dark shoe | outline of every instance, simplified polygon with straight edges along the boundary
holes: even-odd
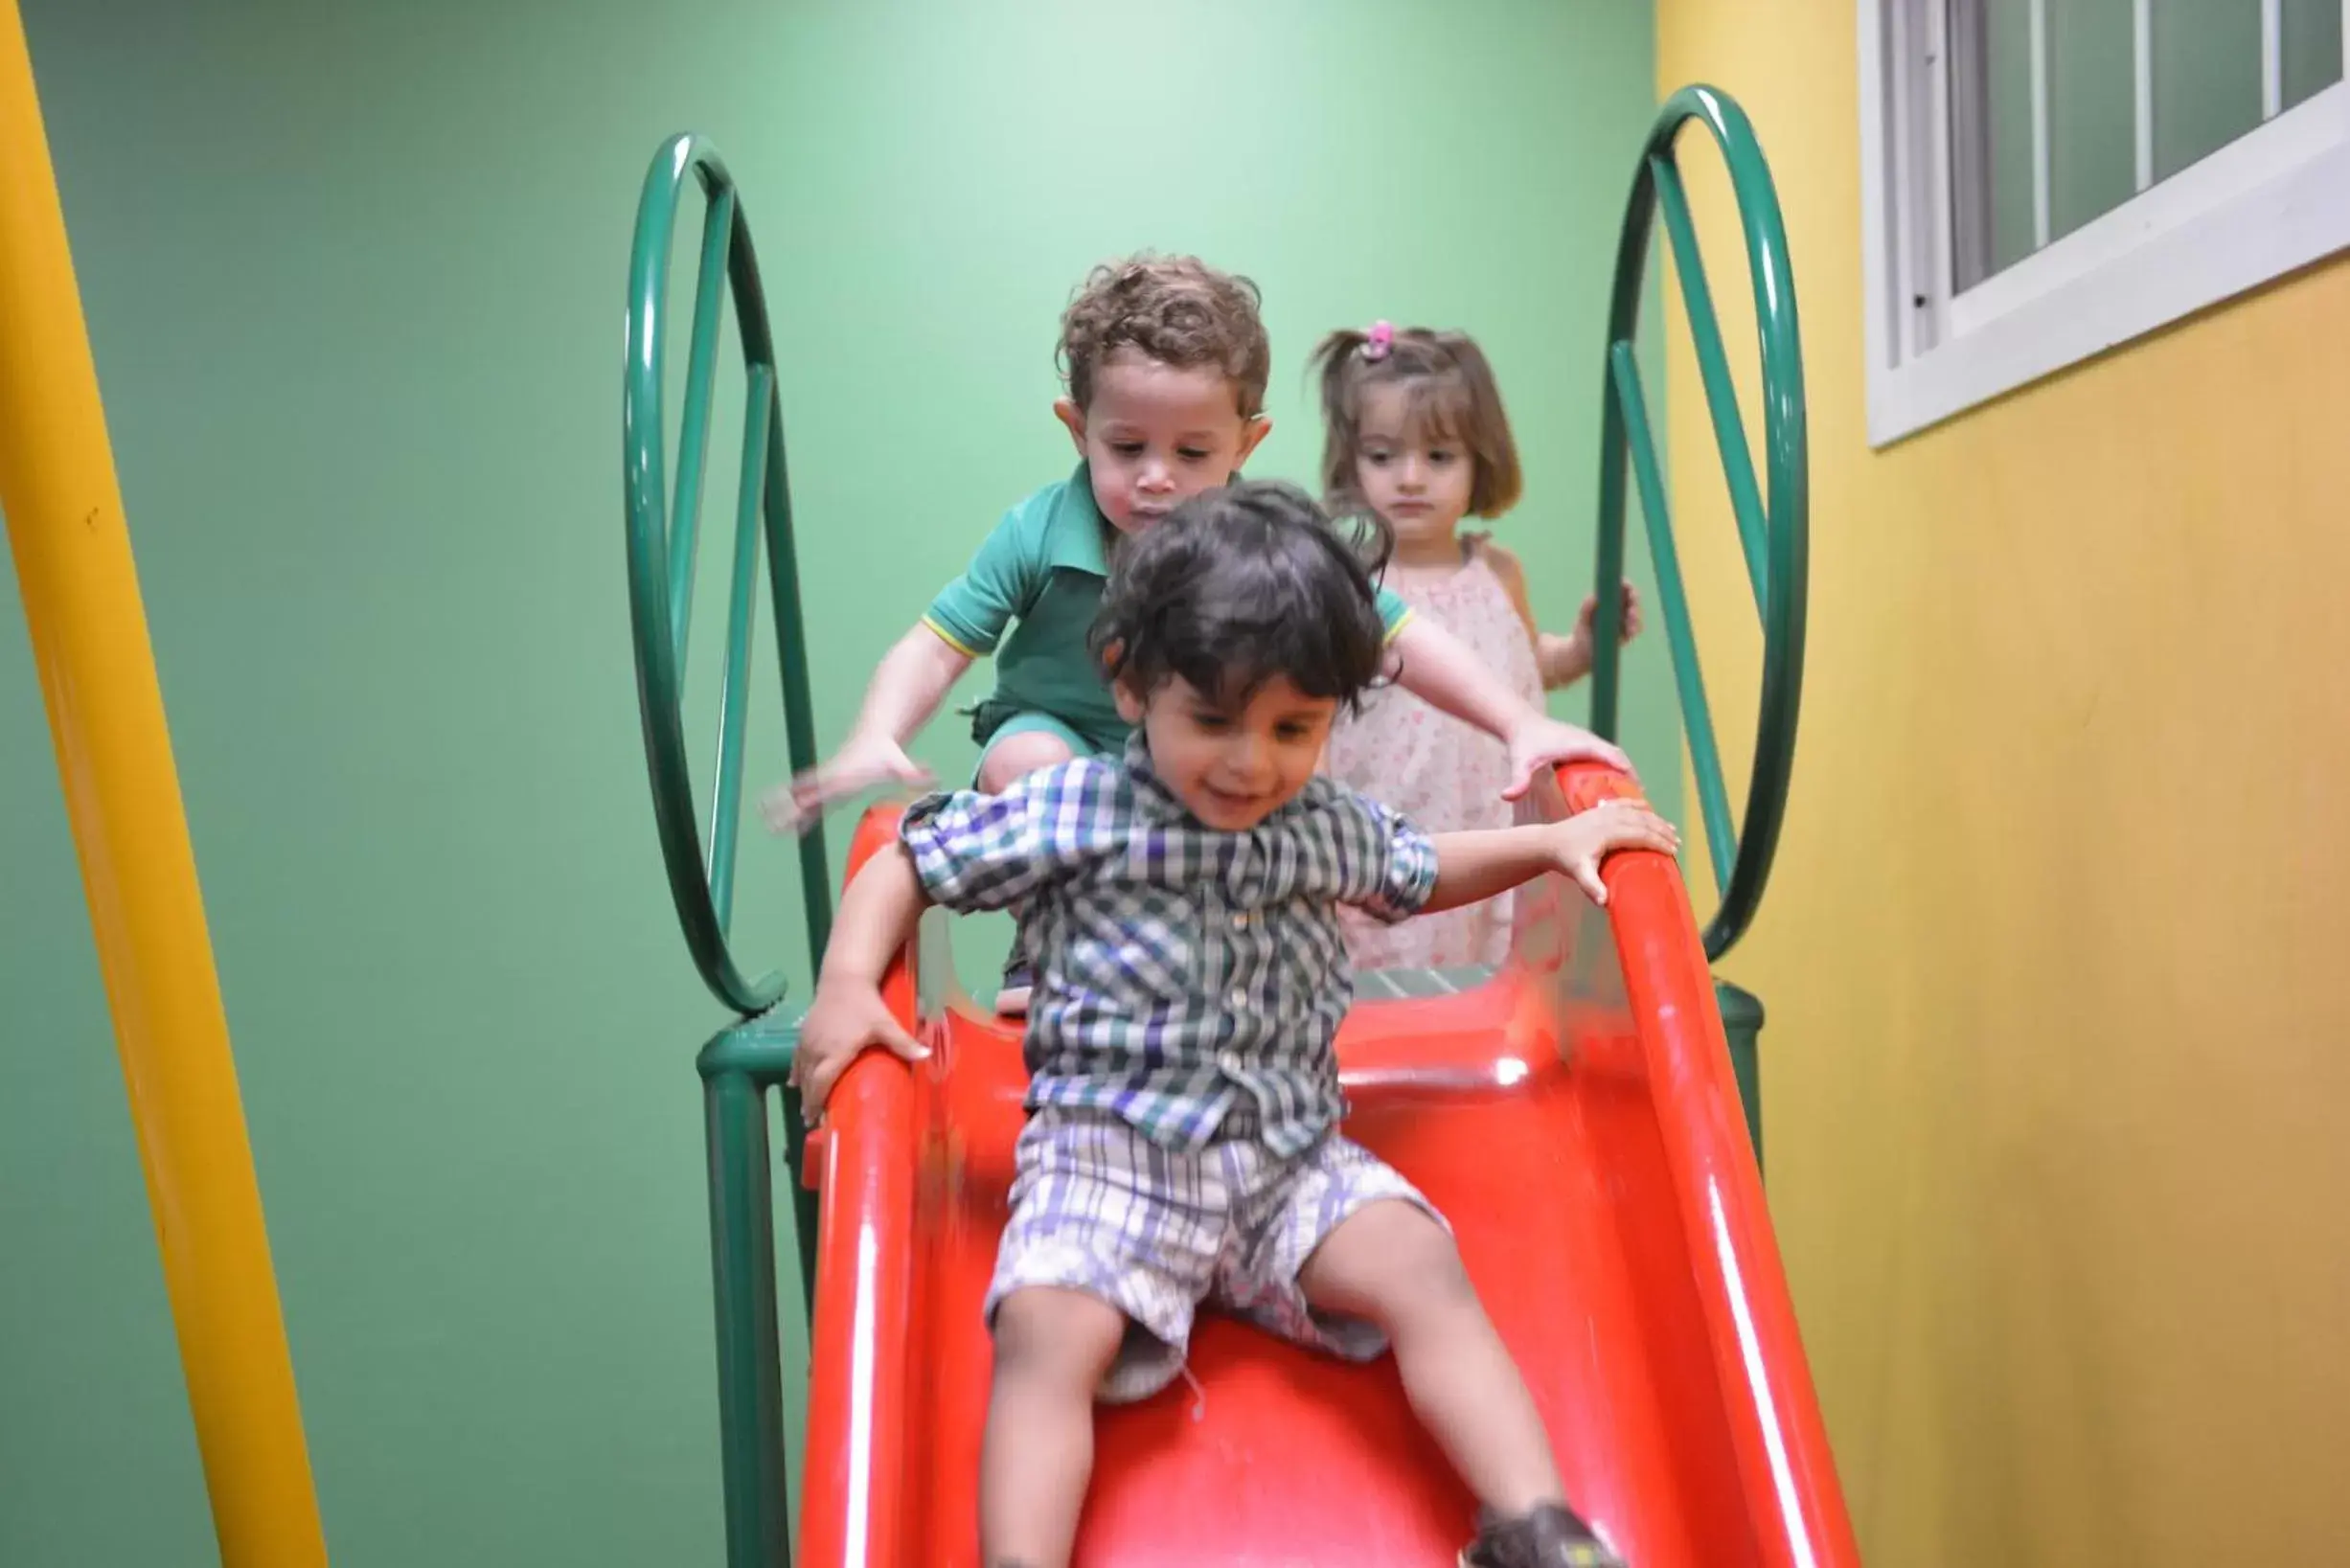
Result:
[[[1033,968],[1025,958],[1015,955],[1006,963],[1000,988],[994,1003],[996,1013],[1007,1016],[1022,1016],[1029,1011],[1034,980]]]
[[[1478,1537],[1459,1556],[1459,1568],[1629,1568],[1625,1560],[1605,1544],[1583,1519],[1563,1505],[1542,1505],[1524,1516],[1504,1520],[1486,1511],[1480,1516]]]

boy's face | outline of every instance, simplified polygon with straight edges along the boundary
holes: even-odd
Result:
[[[1225,485],[1270,428],[1266,418],[1243,419],[1231,382],[1212,365],[1178,370],[1128,346],[1111,352],[1095,370],[1089,406],[1082,410],[1064,397],[1054,407],[1089,467],[1093,495],[1103,515],[1123,534],[1145,531],[1186,498]]]
[[[1204,694],[1175,677],[1146,696],[1122,684],[1114,692],[1120,714],[1145,733],[1154,772],[1193,815],[1212,829],[1245,832],[1298,794],[1315,773],[1339,705],[1335,699],[1304,695],[1283,675],[1275,674],[1238,706]]]

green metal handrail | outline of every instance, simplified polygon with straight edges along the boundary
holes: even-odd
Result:
[[[696,968],[716,997],[744,1016],[770,1009],[785,993],[780,971],[746,980],[730,944],[754,601],[763,525],[791,769],[797,772],[816,761],[774,352],[750,231],[733,182],[717,151],[697,137],[679,134],[665,143],[648,171],[638,210],[629,276],[623,426],[628,578],[641,715],[657,828],[672,895]],[[682,689],[721,305],[730,282],[745,372],[745,426],[739,485],[716,775],[706,857],[698,828],[683,727]],[[673,498],[666,490],[664,371],[670,255],[679,199],[689,171],[697,177],[707,199]],[[803,894],[811,960],[819,959],[829,935],[832,890],[823,839],[811,833],[801,845]]]
[[[1767,161],[1747,116],[1727,94],[1700,84],[1676,92],[1654,122],[1633,181],[1619,239],[1606,354],[1591,720],[1596,732],[1612,737],[1616,729],[1620,672],[1619,627],[1628,466],[1639,494],[1720,903],[1703,933],[1707,958],[1720,959],[1747,929],[1760,904],[1784,820],[1796,737],[1802,681],[1808,570],[1808,440],[1797,307],[1784,225]],[[1654,215],[1661,207],[1749,579],[1765,636],[1760,718],[1743,824],[1734,826],[1674,539],[1666,490],[1633,351]],[[1674,149],[1678,132],[1691,120],[1704,124],[1727,163],[1745,237],[1761,344],[1766,484],[1759,486]]]
[[[703,1082],[728,1560],[740,1568],[790,1562],[767,1095],[781,1089],[797,1232],[799,1292],[812,1304],[818,1206],[803,1171],[807,1142],[802,1107],[787,1084],[798,1022],[774,1011],[786,989],[779,971],[747,980],[730,944],[754,609],[763,536],[792,772],[814,765],[815,749],[773,343],[747,219],[726,165],[705,141],[684,134],[665,142],[648,170],[637,213],[628,283],[623,427],[629,596],[640,708],[658,835],[673,898],[695,966],[714,995],[742,1017],[701,1050],[696,1064]],[[696,542],[722,304],[730,285],[745,371],[745,430],[740,466],[715,782],[706,854],[697,825],[681,716]],[[704,192],[705,210],[673,495],[667,488],[664,394],[670,259],[676,214],[689,171]],[[821,832],[800,840],[803,893],[812,974],[830,936],[833,884]]]

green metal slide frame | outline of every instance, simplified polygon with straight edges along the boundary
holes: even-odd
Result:
[[[1808,433],[1797,305],[1785,228],[1768,163],[1748,118],[1735,101],[1714,88],[1695,84],[1674,94],[1654,122],[1635,174],[1620,233],[1606,351],[1597,555],[1598,614],[1591,685],[1592,727],[1613,737],[1620,691],[1619,617],[1627,505],[1627,467],[1638,491],[1720,906],[1703,929],[1706,957],[1718,962],[1750,927],[1769,876],[1789,797],[1801,699],[1808,591]],[[1633,350],[1654,221],[1661,210],[1750,584],[1765,638],[1760,713],[1743,822],[1734,823],[1672,526],[1667,489]],[[1692,121],[1704,125],[1727,165],[1745,240],[1760,340],[1765,476],[1760,486],[1675,151],[1678,135]],[[1717,977],[1716,988],[1758,1161],[1762,1152],[1758,1049],[1764,1012],[1759,998]]]
[[[804,1179],[806,1124],[786,1080],[798,1034],[779,971],[748,979],[730,943],[754,612],[764,549],[792,770],[816,761],[773,342],[747,219],[724,161],[701,138],[680,134],[664,143],[647,173],[637,215],[628,282],[623,437],[628,580],[639,700],[659,844],[688,952],[711,993],[738,1015],[696,1057],[705,1096],[728,1559],[733,1568],[787,1568],[791,1555],[785,1449],[768,1093],[782,1089],[803,1295],[811,1290],[816,1204]],[[1634,179],[1621,235],[1608,330],[1597,572],[1600,610],[1591,691],[1593,728],[1610,736],[1616,727],[1621,668],[1618,637],[1629,475],[1639,493],[1721,905],[1704,931],[1707,957],[1718,960],[1750,925],[1767,882],[1786,807],[1801,687],[1807,559],[1808,462],[1799,332],[1785,232],[1767,163],[1746,116],[1724,93],[1696,85],[1673,95],[1652,126]],[[1661,208],[1766,642],[1760,723],[1743,824],[1733,822],[1666,504],[1666,488],[1633,352],[1653,219]],[[746,379],[715,781],[706,840],[698,826],[683,724],[683,682],[722,304],[731,289]],[[1704,124],[1727,162],[1742,221],[1762,341],[1765,479],[1758,482],[1673,148],[1689,121]],[[690,176],[706,199],[674,485],[669,485],[664,385],[670,262],[677,213]],[[1745,991],[1716,983],[1759,1156],[1755,1052],[1762,1009]],[[799,849],[811,973],[823,951],[833,916],[831,876],[822,833],[810,833]]]

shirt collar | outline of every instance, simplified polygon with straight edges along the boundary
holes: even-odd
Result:
[[[1082,461],[1061,493],[1047,526],[1046,552],[1049,565],[1105,578],[1108,575],[1107,557],[1111,528],[1094,501],[1088,466]]]
[[[1188,816],[1187,812],[1179,800],[1154,771],[1144,730],[1137,724],[1127,739],[1123,756],[1123,766],[1136,784],[1138,799],[1156,815]]]

